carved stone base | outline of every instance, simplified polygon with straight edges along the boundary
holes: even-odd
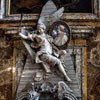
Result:
[[[27,95],[27,92],[21,92],[23,93],[19,94],[15,100],[28,100],[27,97],[26,93]]]
[[[41,85],[40,88],[36,89],[38,90],[33,89],[29,90],[26,92],[22,92],[22,93],[18,95],[16,100],[45,100],[43,99],[48,100],[77,100],[77,99],[70,88],[69,88],[67,84],[62,81],[58,82],[58,85],[55,85],[49,82],[46,82]]]

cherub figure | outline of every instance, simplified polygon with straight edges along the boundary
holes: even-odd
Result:
[[[37,29],[37,30],[36,34],[32,34],[28,33],[28,35],[24,35],[23,33],[20,33],[20,35],[23,39],[27,39],[32,41],[32,43],[30,44],[33,49],[37,49],[36,52],[35,62],[38,63],[42,63],[46,71],[47,72],[51,72],[50,68],[51,66],[55,67],[53,66],[57,65],[59,69],[65,77],[67,81],[69,81],[70,83],[71,80],[66,73],[64,68],[60,60],[61,59],[59,59],[51,54],[53,54],[53,49],[52,44],[53,40],[52,42],[49,41],[45,33],[46,28],[44,24],[38,24]]]

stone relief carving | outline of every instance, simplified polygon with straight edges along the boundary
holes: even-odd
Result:
[[[61,21],[58,22],[60,23],[56,26],[58,27],[52,27],[56,29],[54,29],[49,32],[57,31],[57,34],[53,34],[58,36],[58,38],[54,39],[52,35],[48,33],[49,30],[51,25],[58,20],[60,20],[60,18],[63,14],[63,12],[64,8],[61,8],[58,10],[54,7],[55,8],[54,11],[50,11],[48,15],[45,14],[45,10],[44,12],[43,10],[38,21],[36,30],[29,32],[25,30],[25,27],[21,29],[21,31],[19,34],[22,39],[23,42],[31,57],[35,64],[41,64],[45,70],[46,71],[40,70],[37,71],[35,76],[34,81],[39,82],[45,77],[47,79],[50,74],[52,74],[51,66],[52,67],[58,67],[59,71],[60,71],[67,81],[67,82],[71,82],[71,80],[67,74],[65,69],[64,67],[63,60],[60,59],[62,59],[65,54],[66,56],[66,52],[67,51],[63,50],[67,48],[65,47],[61,49],[60,47],[64,46],[62,45],[67,45],[68,41],[69,43],[70,35],[70,31],[68,25]],[[17,100],[22,100],[25,98],[29,100],[42,100],[44,97],[46,100],[50,100],[48,99],[52,98],[52,100],[62,100],[64,99],[77,100],[77,99],[74,95],[72,91],[67,84],[63,81],[58,82],[56,85],[50,82],[46,82],[46,80],[45,80],[40,87],[41,88],[35,89],[34,86],[35,86],[34,83],[30,85],[33,85],[33,88],[30,90],[29,90],[24,93],[21,94],[23,95],[18,96]],[[65,36],[59,38],[58,34],[62,34]],[[48,5],[48,4],[49,3],[45,4]],[[50,2],[52,1],[47,1]],[[45,19],[46,17],[46,21]],[[63,40],[64,38],[64,42]]]
[[[77,100],[77,98],[73,95],[73,91],[69,88],[67,84],[62,81],[61,81],[59,82],[58,83],[58,96],[59,100],[67,99],[72,100]]]
[[[45,32],[46,26],[45,28],[44,24],[39,24],[37,27],[37,34],[30,34],[30,32],[27,36],[23,35],[26,33],[20,33],[20,35],[23,39],[27,39],[32,41],[33,42],[29,45],[34,49],[38,49],[36,52],[36,57],[35,62],[37,63],[41,63],[43,66],[46,72],[49,73],[51,72],[49,67],[52,66],[53,66],[57,65],[59,69],[65,77],[67,81],[71,81],[71,80],[66,73],[62,64],[58,57],[59,57],[60,53],[59,49],[56,48],[50,40],[50,43],[46,36]],[[54,54],[52,49],[56,49],[59,54],[55,53],[59,56],[57,57],[55,56],[57,55],[53,56]]]
[[[70,29],[68,25],[63,21],[58,21],[54,22],[50,28],[49,34],[53,37],[54,40],[53,41],[54,45],[58,47],[56,48],[62,49],[66,49],[70,40]]]
[[[42,12],[38,21],[37,27],[36,31],[32,31],[34,32],[30,34],[31,33],[26,33],[22,27],[22,29],[21,33],[18,35],[20,35],[22,39],[31,41],[31,43],[29,44],[31,48],[30,49],[33,49],[35,52],[35,62],[37,63],[41,63],[43,66],[46,72],[48,73],[52,72],[50,70],[51,65],[52,66],[54,67],[56,64],[63,75],[64,75],[67,81],[71,82],[71,80],[66,73],[64,68],[59,58],[58,58],[60,54],[60,53],[59,49],[55,46],[54,47],[54,42],[51,36],[47,34],[48,29],[51,23],[55,22],[56,20],[60,19],[60,18],[63,14],[63,8],[64,7],[60,8],[60,10],[57,10],[57,9],[51,12],[50,11],[48,15],[46,15],[45,12],[42,11]],[[66,38],[67,38],[66,41],[67,43],[68,38],[67,35],[64,35],[67,37],[63,37]],[[49,24],[48,21],[51,21]],[[30,51],[29,48],[27,49]],[[49,3],[45,4],[48,5],[48,4]],[[49,15],[51,13],[52,15],[50,15]],[[63,40],[63,38],[62,39],[59,40]],[[52,1],[47,1],[50,2]],[[60,16],[57,15],[59,14]],[[46,18],[47,20],[44,19]],[[53,14],[52,14],[52,13],[53,12]]]
[[[45,100],[50,100],[52,97],[52,100],[61,100],[66,99],[73,100],[77,100],[77,99],[73,93],[73,92],[70,88],[65,82],[61,81],[59,81],[57,85],[52,84],[54,83],[49,82],[45,82],[42,84],[41,85],[39,89],[37,91],[35,88],[35,84],[33,83],[31,83],[32,88],[27,90],[26,92],[22,92],[17,98],[17,100],[22,100],[24,99],[27,100],[25,99],[30,100],[41,100],[45,98]]]

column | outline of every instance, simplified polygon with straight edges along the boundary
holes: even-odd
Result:
[[[5,14],[5,0],[0,0],[0,19],[4,18]]]

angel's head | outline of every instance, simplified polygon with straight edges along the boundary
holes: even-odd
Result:
[[[46,27],[43,23],[39,23],[37,26],[37,29],[38,33],[43,34],[41,33],[45,33]]]

